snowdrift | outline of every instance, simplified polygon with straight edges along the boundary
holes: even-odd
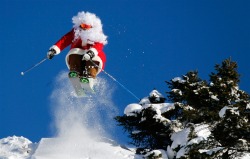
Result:
[[[80,139],[76,138],[74,139],[65,137],[53,138],[42,138],[39,143],[33,143],[26,138],[22,137],[12,136],[14,137],[8,137],[0,140],[0,159],[90,159],[88,158],[95,159],[103,159],[107,158],[112,159],[141,159],[138,157],[140,156],[136,157],[133,151],[128,149],[123,148],[119,145],[114,142],[114,141],[103,138],[98,140],[95,140],[91,138],[84,138]]]
[[[32,155],[31,159],[72,159],[90,159],[88,158],[99,159],[109,158],[113,159],[117,158],[122,159],[133,159],[135,154],[131,151],[122,148],[118,145],[111,142],[107,142],[95,140],[88,138],[77,139],[77,138],[73,139],[65,138],[43,138],[40,142],[38,147],[34,154]],[[64,143],[66,142],[67,144]]]
[[[31,144],[33,143],[29,140],[23,137],[22,137],[12,136],[14,137],[9,137],[1,139],[0,140],[0,159],[25,159],[30,157],[33,152],[33,151],[36,147],[36,144]]]

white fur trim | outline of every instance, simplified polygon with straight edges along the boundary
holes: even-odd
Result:
[[[50,47],[50,49],[54,49],[56,51],[56,55],[58,55],[61,51],[59,47],[55,45],[54,45]]]
[[[94,52],[95,56],[99,55],[98,54],[98,51],[94,48],[90,48],[89,50]]]

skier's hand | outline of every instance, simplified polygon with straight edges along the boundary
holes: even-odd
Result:
[[[47,58],[50,59],[52,59],[56,53],[56,50],[52,48],[48,51],[47,56]]]
[[[88,52],[87,50],[87,53],[83,55],[83,60],[87,61],[93,58],[95,55],[93,51],[89,50]]]

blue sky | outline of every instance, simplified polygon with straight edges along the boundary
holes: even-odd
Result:
[[[220,63],[225,59],[230,57],[238,63],[241,76],[240,88],[250,94],[250,86],[248,82],[250,78],[249,71],[250,65],[249,61],[250,43],[250,1],[246,0],[235,1],[231,0],[142,0],[133,1],[129,0],[73,0],[69,1],[53,0],[28,0],[24,1],[16,0],[0,0],[1,4],[0,8],[1,26],[0,24],[1,57],[0,70],[1,74],[0,83],[0,138],[14,135],[27,137],[34,142],[38,142],[41,137],[52,137],[51,124],[52,118],[50,104],[50,95],[54,88],[54,80],[60,71],[66,70],[64,59],[68,49],[65,50],[51,61],[47,61],[24,76],[19,74],[44,58],[49,47],[55,43],[58,39],[72,28],[71,18],[80,11],[88,11],[96,14],[102,20],[104,32],[108,37],[108,43],[104,50],[107,56],[107,61],[105,70],[113,76],[140,98],[147,96],[154,87],[164,94],[168,89],[165,81],[184,74],[191,70],[198,70],[201,79],[208,79],[208,75],[214,70],[214,65]],[[102,74],[108,81],[117,87],[113,96],[115,103],[119,110],[119,115],[123,114],[123,109],[129,104],[138,101],[116,84],[108,77]],[[119,129],[117,131],[118,136],[124,136]]]

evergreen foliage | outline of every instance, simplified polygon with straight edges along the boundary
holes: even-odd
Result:
[[[188,137],[190,141],[197,137],[193,125],[207,124],[212,134],[205,140],[191,144],[190,144],[184,148],[189,152],[180,158],[193,159],[212,159],[216,158],[221,159],[230,159],[250,151],[250,95],[239,89],[240,76],[237,70],[237,63],[232,61],[229,59],[225,59],[221,65],[217,64],[215,66],[215,71],[209,75],[209,81],[202,80],[198,75],[198,71],[190,71],[181,78],[177,77],[166,83],[171,91],[167,93],[167,99],[174,104],[174,108],[160,114],[166,119],[163,121],[155,118],[158,112],[150,106],[142,109],[141,111],[137,112],[135,116],[129,116],[125,115],[116,117],[117,122],[120,124],[129,135],[133,144],[144,149],[165,149],[172,144],[171,136],[178,131],[183,130],[188,128],[190,132]],[[178,152],[182,147],[178,147],[173,151]]]
[[[153,150],[152,149],[168,148],[166,146],[170,144],[171,142],[169,136],[171,132],[170,132],[168,120],[162,121],[157,120],[157,119],[153,117],[158,114],[157,113],[152,107],[147,107],[149,108],[142,109],[140,113],[136,113],[136,116],[128,116],[124,115],[122,116],[118,116],[114,119],[118,121],[120,126],[123,126],[124,130],[129,133],[129,137],[133,140],[131,143],[140,148]]]

